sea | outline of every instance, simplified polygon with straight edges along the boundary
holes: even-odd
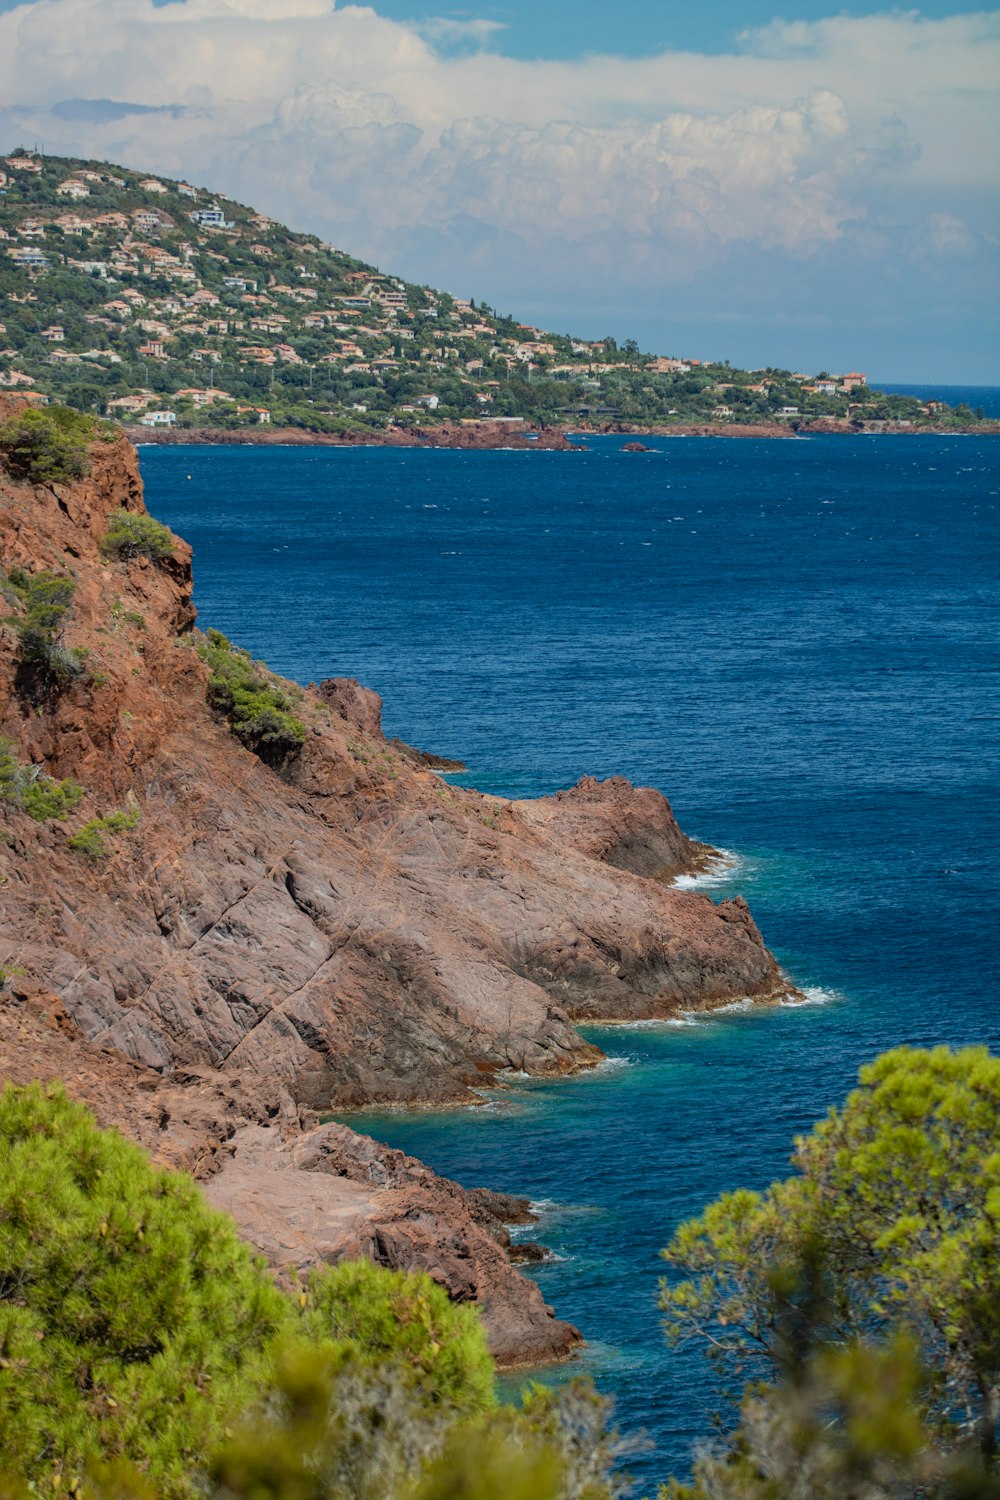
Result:
[[[661,1251],[678,1225],[730,1188],[762,1188],[787,1173],[794,1140],[850,1091],[860,1066],[893,1045],[1000,1045],[997,942],[1000,439],[970,436],[862,436],[773,441],[657,437],[648,453],[625,453],[621,437],[588,438],[584,453],[147,446],[140,455],[149,509],[193,543],[200,617],[299,682],[351,674],[384,695],[386,732],[466,763],[462,784],[516,797],[551,793],[585,775],[623,775],[666,792],[684,830],[726,852],[713,872],[686,882],[714,900],[742,893],[803,1001],[784,1006],[735,1005],[713,1016],[586,1031],[608,1057],[594,1072],[557,1082],[518,1079],[471,1109],[353,1116],[352,1123],[458,1180],[527,1194],[541,1215],[532,1231],[553,1253],[534,1273],[548,1301],[587,1336],[582,1359],[541,1379],[585,1371],[614,1402],[620,1428],[653,1444],[629,1465],[644,1495],[711,1441],[715,1388],[702,1349],[666,1347],[657,1306]]]

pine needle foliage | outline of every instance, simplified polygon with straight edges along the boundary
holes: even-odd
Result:
[[[188,1491],[188,1476],[222,1432],[227,1412],[249,1400],[262,1381],[273,1341],[292,1326],[295,1310],[237,1236],[231,1222],[209,1208],[196,1185],[182,1174],[153,1170],[142,1151],[112,1131],[100,1131],[87,1111],[60,1091],[33,1086],[0,1094],[0,1452],[6,1469],[39,1484],[68,1483],[94,1462],[126,1458],[146,1471],[163,1497]]]
[[[239,739],[270,765],[279,765],[305,742],[306,726],[292,712],[292,698],[276,677],[261,663],[255,662],[247,652],[234,645],[219,631],[211,629],[197,647],[199,656],[211,668],[207,700],[224,716]]]
[[[364,1352],[364,1359],[373,1367],[390,1359],[405,1368],[434,1402],[468,1414],[487,1410],[495,1405],[493,1362],[486,1346],[478,1313],[472,1305],[453,1304],[442,1289],[423,1272],[398,1272],[388,1278],[380,1268],[365,1260],[313,1273],[309,1282],[303,1321],[304,1330],[311,1339],[348,1341]]]
[[[175,555],[175,540],[169,529],[150,515],[118,510],[109,517],[105,535],[101,542],[101,551],[106,556],[119,558],[126,561],[139,556],[143,556],[158,564],[168,561]]]
[[[997,1475],[1000,1446],[1000,1060],[983,1048],[921,1050],[903,1046],[882,1055],[860,1072],[860,1087],[796,1144],[795,1174],[761,1194],[741,1190],[726,1195],[678,1230],[664,1254],[675,1276],[661,1285],[668,1337],[701,1340],[729,1372],[794,1378],[819,1349],[848,1347],[859,1341],[878,1350],[902,1334],[913,1340],[924,1376],[920,1411],[945,1448],[970,1445],[980,1453],[986,1470]]]

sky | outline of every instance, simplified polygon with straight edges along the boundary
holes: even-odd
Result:
[[[1000,241],[1000,15],[933,0],[917,11],[787,0],[779,17],[768,0],[678,5],[647,0],[511,0],[452,8],[429,0],[376,0],[372,6],[293,0],[0,0],[0,148],[37,142],[48,152],[96,157],[179,177],[230,195],[405,277],[475,298],[543,327],[589,336],[635,337],[644,349],[753,367],[862,369],[873,379],[1000,384],[997,276]]]

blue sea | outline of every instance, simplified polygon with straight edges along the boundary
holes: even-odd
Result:
[[[468,763],[467,785],[517,796],[549,793],[584,774],[623,774],[666,791],[685,830],[729,852],[727,868],[702,885],[713,899],[742,891],[772,947],[809,1002],[797,1007],[734,1010],[697,1022],[590,1031],[609,1057],[595,1073],[556,1083],[524,1082],[479,1110],[369,1116],[353,1122],[461,1181],[527,1193],[542,1209],[537,1234],[556,1254],[536,1272],[547,1299],[590,1340],[582,1365],[614,1400],[624,1430],[645,1429],[657,1446],[631,1466],[648,1493],[710,1436],[711,1383],[700,1351],[665,1348],[657,1315],[658,1253],[677,1225],[727,1188],[762,1187],[785,1173],[793,1139],[849,1091],[860,1064],[896,1043],[1000,1044],[997,960],[1000,439],[929,436],[792,440],[656,439],[650,454],[624,454],[620,438],[591,439],[587,453],[149,447],[141,453],[149,507],[195,545],[196,598],[203,618],[294,679],[353,674],[384,694],[386,731]]]

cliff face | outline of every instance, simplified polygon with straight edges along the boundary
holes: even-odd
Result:
[[[0,567],[71,575],[76,586],[63,644],[88,653],[81,676],[44,689],[25,675],[22,639],[12,622],[0,626],[0,732],[21,762],[81,783],[85,797],[66,821],[40,822],[0,801],[7,841],[0,843],[0,960],[14,994],[0,1008],[0,1042],[5,1076],[79,1076],[77,1091],[161,1155],[211,1177],[248,1231],[280,1263],[316,1254],[263,1228],[268,1173],[284,1173],[290,1221],[311,1222],[290,1184],[329,1195],[329,1155],[300,1142],[312,1110],[391,1102],[460,1101],[506,1067],[556,1075],[593,1062],[599,1054],[574,1031],[574,1019],[650,1017],[778,991],[783,984],[745,905],[671,890],[661,880],[698,859],[659,793],[593,780],[537,804],[514,804],[447,786],[419,754],[382,736],[377,696],[341,679],[304,693],[295,711],[307,728],[304,744],[277,770],[242,745],[206,700],[209,671],[196,652],[189,549],[179,539],[168,561],[106,559],[100,547],[112,511],[144,512],[135,449],[124,442],[95,445],[90,476],[71,486],[34,487],[0,478]],[[342,1240],[382,1258],[432,1262],[459,1296],[458,1262],[433,1236],[369,1230],[391,1212],[385,1197],[353,1205]],[[106,837],[106,856],[89,859],[68,842],[84,821],[120,809],[137,822]],[[537,1297],[524,1347],[551,1355],[550,1320]],[[434,1220],[433,1205],[395,1204],[409,1226]],[[494,1258],[481,1243],[473,1258],[485,1287]],[[511,1334],[504,1357],[519,1357]]]

